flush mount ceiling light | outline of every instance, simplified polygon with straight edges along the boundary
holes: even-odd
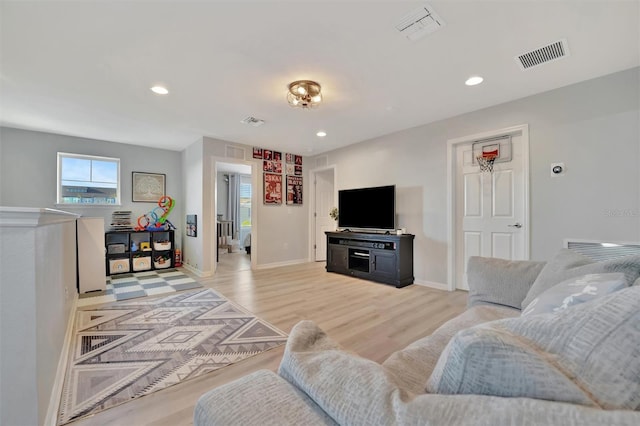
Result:
[[[154,93],[162,95],[165,95],[169,93],[169,92],[165,87],[159,86],[153,86],[151,89]]]
[[[483,82],[483,78],[479,76],[472,76],[465,81],[465,84],[468,86],[472,86],[477,85]]]
[[[319,131],[315,134],[319,137],[324,137],[328,134],[324,131]]]
[[[317,106],[322,101],[321,88],[320,84],[316,82],[308,80],[300,80],[290,83],[288,87],[287,98],[288,103],[293,107],[300,107],[304,109],[313,108]]]

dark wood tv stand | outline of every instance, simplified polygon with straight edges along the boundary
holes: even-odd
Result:
[[[414,235],[410,234],[401,235],[353,232],[325,232],[327,239],[327,260],[326,271],[335,272],[365,279],[394,285],[398,288],[407,286],[414,282],[413,269],[413,245]]]

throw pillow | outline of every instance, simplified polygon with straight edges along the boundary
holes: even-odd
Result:
[[[622,257],[609,260],[596,262],[578,253],[568,249],[562,249],[556,256],[545,265],[528,292],[522,303],[521,307],[524,308],[530,304],[533,300],[546,290],[567,279],[587,274],[620,272],[625,275],[626,285],[629,286],[640,276],[640,255],[635,255]]]
[[[587,302],[627,287],[627,283],[623,273],[608,273],[604,274],[589,274],[566,280],[545,291],[532,301],[522,312],[522,316],[533,314],[556,312],[577,304]]]
[[[546,262],[530,261],[515,261],[493,258],[471,256],[467,265],[467,277],[469,288],[468,307],[488,303],[508,306],[520,310],[522,302]]]
[[[535,315],[486,323],[457,333],[444,350],[427,384],[427,392],[450,394],[479,394],[509,397],[524,397],[580,404],[606,409],[622,409],[635,410],[640,408],[640,357],[638,351],[640,336],[640,287],[633,286],[584,304],[552,314]]]

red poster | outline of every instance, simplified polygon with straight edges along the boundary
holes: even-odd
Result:
[[[293,176],[287,175],[287,205],[302,205],[303,183],[302,176]]]
[[[282,204],[282,175],[278,174],[270,173],[264,173],[264,204]]]

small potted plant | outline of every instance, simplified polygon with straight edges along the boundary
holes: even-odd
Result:
[[[333,219],[337,221],[339,216],[338,211],[339,210],[335,207],[334,207],[330,210],[329,215],[332,219]]]

